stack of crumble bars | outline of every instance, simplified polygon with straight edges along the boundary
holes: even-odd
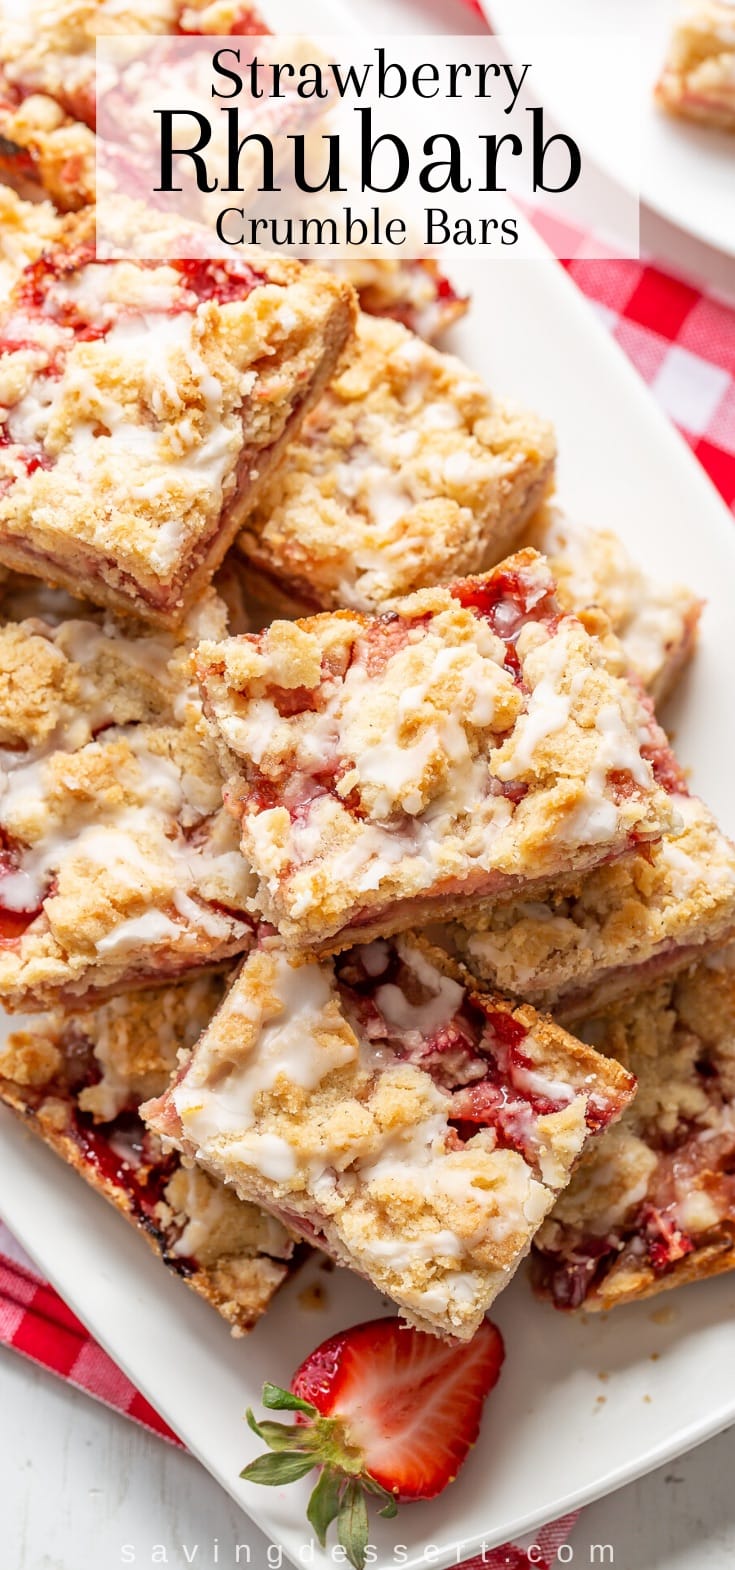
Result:
[[[105,30],[257,31],[254,12],[226,0],[183,6],[44,0],[2,42],[4,187],[0,199],[0,615],[0,1000],[27,1018],[0,1049],[0,1098],[143,1232],[164,1260],[241,1332],[251,1327],[308,1248],[321,1249],[390,1296],[408,1321],[441,1336],[468,1339],[532,1246],[539,1289],[561,1307],[604,1306],[733,1264],[735,1119],[734,850],[684,779],[654,712],[693,653],[701,604],[689,591],[652,584],[616,538],[570,522],[552,506],[555,436],[545,420],[494,397],[471,370],[429,343],[466,305],[432,266],[375,263],[323,270],[254,253],[223,262],[103,261],[94,252],[92,89],[94,35]]]

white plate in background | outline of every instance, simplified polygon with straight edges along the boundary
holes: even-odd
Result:
[[[558,35],[633,36],[640,40],[640,64],[631,61],[631,80],[620,82],[620,116],[639,115],[641,127],[640,196],[648,205],[675,224],[713,246],[735,256],[735,135],[668,115],[656,107],[651,94],[663,65],[680,0],[479,0],[490,22],[512,50],[515,36],[547,33],[552,28]],[[601,137],[589,114],[589,83],[580,81],[578,101],[567,83],[564,102],[556,105],[554,83],[550,78],[543,84],[549,107],[605,172],[627,185],[630,170],[620,159],[614,133]]]
[[[488,1404],[482,1434],[456,1484],[434,1503],[403,1507],[396,1522],[374,1523],[380,1567],[449,1565],[526,1531],[640,1475],[735,1421],[735,1275],[681,1290],[665,1300],[671,1317],[657,1324],[655,1303],[623,1309],[609,1317],[566,1318],[533,1300],[522,1277],[500,1298],[494,1315],[506,1335],[508,1363]],[[560,438],[560,498],[579,517],[617,530],[646,567],[695,585],[708,599],[700,654],[687,681],[675,723],[680,755],[725,826],[735,832],[735,800],[732,789],[731,691],[735,660],[735,537],[732,520],[704,473],[566,275],[537,242],[538,259],[494,266],[475,258],[451,269],[459,284],[474,291],[474,310],[455,332],[452,345],[500,393],[511,394],[555,419]],[[236,1342],[210,1309],[167,1273],[123,1221],[5,1113],[0,1116],[0,1213],[73,1309],[220,1483],[296,1562],[308,1535],[304,1514],[309,1481],[280,1491],[240,1483],[237,1473],[261,1446],[242,1421],[247,1404],[257,1405],[264,1377],[285,1384],[305,1353],[330,1333],[386,1309],[370,1287],[342,1271],[319,1275],[328,1301],[320,1313],[300,1302],[307,1275],[291,1281],[252,1336]],[[394,0],[409,30],[416,8]],[[315,1570],[335,1562],[316,1551]]]

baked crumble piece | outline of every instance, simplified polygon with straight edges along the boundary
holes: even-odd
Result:
[[[49,202],[32,203],[22,199],[12,189],[0,184],[0,300],[6,297],[27,265],[37,260],[47,245],[53,242],[60,232],[62,221]]]
[[[227,783],[226,803],[242,824],[242,850],[257,874],[256,906],[295,949],[339,950],[359,933],[366,938],[466,910],[468,901],[488,901],[551,886],[657,838],[676,825],[669,790],[680,777],[654,715],[624,678],[609,673],[604,648],[575,617],[560,612],[547,562],[527,549],[486,575],[416,592],[376,618],[345,611],[275,624],[259,635],[201,645],[196,663]]]
[[[618,1125],[586,1151],[570,1185],[539,1234],[534,1266],[537,1288],[559,1308],[605,1309],[735,1268],[735,955],[732,950],[713,956],[676,979],[661,982],[632,1001],[586,1023],[583,1034],[600,1050],[618,1057],[638,1078],[638,1094]]]
[[[33,92],[24,98],[9,80],[0,66],[0,172],[21,194],[31,196],[40,186],[61,212],[75,211],[95,201],[96,151],[95,134],[90,128],[66,113],[60,105],[47,95]]]
[[[178,635],[156,631],[81,607],[75,616],[46,621],[39,616],[0,625],[0,999],[10,1010],[42,1008],[173,978],[191,969],[218,964],[250,944],[253,925],[245,910],[253,883],[237,847],[237,830],[221,802],[221,778],[207,741],[198,695],[190,688],[189,656],[199,637],[227,628],[224,607],[210,590]],[[39,610],[53,591],[40,592]],[[18,608],[33,610],[25,595]]]
[[[494,400],[478,377],[457,360],[434,350],[398,324],[363,316],[359,320],[356,353],[308,417],[237,539],[252,575],[282,602],[312,609],[347,607],[369,610],[396,596],[486,568],[505,556],[552,481],[556,445],[551,427],[533,415]]]
[[[27,1029],[14,1033],[0,1049],[0,1100],[24,1119],[25,1123],[138,1228],[169,1267],[218,1310],[238,1335],[255,1324],[288,1272],[294,1243],[276,1219],[245,1203],[199,1169],[186,1169],[143,1125],[136,1111],[142,1097],[163,1092],[180,1052],[190,1049],[213,1015],[225,988],[221,977],[199,977],[181,985],[115,998],[93,1009],[42,1016]]]
[[[371,315],[393,319],[431,343],[440,336],[467,312],[470,303],[468,297],[459,295],[433,259],[420,258],[411,260],[360,257],[332,262],[328,265],[347,280],[357,291],[363,311]]]
[[[598,1056],[529,1008],[477,992],[470,977],[421,938],[408,933],[390,942],[382,938],[322,962],[289,958],[278,938],[261,936],[208,1030],[164,1096],[140,1109],[152,1131],[246,1198],[263,1204],[291,1228],[367,1278],[392,1298],[410,1322],[439,1334],[470,1339],[497,1293],[506,1285],[587,1141],[622,1112],[635,1083],[618,1065]]]
[[[120,610],[173,625],[204,590],[257,497],[258,489],[334,370],[353,328],[353,299],[345,286],[318,270],[261,255],[229,261],[140,262],[96,259],[93,210],[65,219],[62,241],[25,269],[0,314],[0,405],[0,561]]]
[[[586,528],[572,521],[554,507],[541,508],[523,540],[548,556],[563,607],[579,612],[583,607],[597,606],[607,615],[613,633],[619,640],[628,666],[658,705],[668,697],[682,671],[694,653],[703,601],[683,585],[662,585],[650,579],[631,558],[622,542],[612,532]]]
[[[620,862],[596,869],[570,888],[540,898],[512,900],[451,929],[450,944],[483,981],[550,1011],[568,1022],[640,988],[658,976],[676,973],[708,948],[722,943],[735,932],[735,847],[720,831],[710,811],[695,797],[679,792],[672,798],[678,820],[676,833]]]
[[[735,130],[735,6],[731,0],[698,0],[686,8],[674,32],[667,61],[656,89],[657,101],[670,112],[727,130]]]

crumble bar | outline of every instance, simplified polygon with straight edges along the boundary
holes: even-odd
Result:
[[[0,625],[0,1000],[12,1010],[42,1008],[174,978],[193,968],[217,964],[248,947],[252,937],[252,921],[245,911],[253,883],[237,847],[237,830],[221,801],[221,777],[209,748],[198,696],[190,687],[189,654],[201,635],[226,631],[225,608],[210,591],[179,635],[155,632],[84,607],[59,620],[49,591],[40,590],[37,615]],[[3,588],[7,608],[34,609],[13,582]]]
[[[622,861],[591,872],[574,887],[530,900],[513,900],[451,929],[450,944],[484,982],[520,997],[568,1022],[688,965],[708,948],[722,943],[735,933],[735,847],[720,831],[712,815],[701,801],[680,791],[672,797],[678,820],[678,832]]]
[[[622,542],[612,532],[586,528],[564,516],[556,507],[542,508],[523,540],[548,556],[563,607],[580,613],[583,607],[597,606],[607,615],[613,633],[620,642],[626,663],[657,704],[668,698],[696,646],[702,601],[683,585],[660,585],[649,578],[632,559]]]
[[[331,375],[353,329],[354,302],[346,287],[319,270],[262,256],[226,261],[135,262],[96,259],[93,212],[89,211],[64,219],[63,240],[25,269],[0,315],[2,429],[0,436],[0,561],[116,609],[174,625],[202,593],[257,498],[258,489]]]
[[[410,595],[374,619],[346,610],[293,622],[276,622],[260,635],[201,645],[196,664],[227,784],[226,803],[242,824],[242,849],[258,876],[257,906],[294,948],[339,949],[359,934],[366,938],[464,911],[468,900],[492,900],[551,885],[616,857],[676,826],[668,789],[680,776],[651,710],[624,678],[609,673],[604,647],[573,616],[560,613],[547,562],[527,549],[486,575]]]
[[[437,352],[398,324],[363,316],[359,320],[356,353],[306,420],[237,539],[252,578],[283,605],[323,610],[345,606],[367,611],[398,595],[485,569],[505,556],[552,481],[555,455],[553,428],[533,415],[492,399],[479,378],[456,359]]]
[[[289,1227],[372,1281],[413,1324],[438,1334],[470,1339],[497,1293],[506,1285],[588,1139],[621,1113],[634,1089],[632,1077],[526,1008],[476,992],[471,977],[420,938],[408,933],[391,942],[381,939],[322,962],[290,960],[278,938],[262,935],[213,1021],[164,1096],[140,1109],[151,1129],[241,1196],[266,1206]]]
[[[362,310],[370,315],[393,319],[429,342],[434,341],[459,320],[469,309],[469,298],[459,295],[433,259],[421,258],[410,260],[374,258],[356,258],[329,263],[330,268],[336,271],[357,290]]]
[[[638,1094],[618,1126],[608,1131],[584,1155],[570,1186],[538,1235],[534,1271],[537,1288],[560,1309],[605,1309],[735,1268],[735,955],[732,950],[698,965],[682,977],[659,984],[627,1004],[585,1024],[584,1034],[600,1050],[618,1057],[638,1078]]]
[[[686,8],[674,33],[667,61],[656,89],[656,98],[660,105],[672,113],[727,130],[735,130],[735,7],[730,0],[705,0]]]
[[[164,1153],[159,1140],[146,1130],[136,1112],[141,1098],[163,1092],[180,1053],[192,1047],[213,1016],[225,988],[221,978],[199,977],[182,985],[116,998],[93,1009],[40,1017],[30,1028],[14,1033],[0,1049],[0,1100],[139,1229],[164,1262],[228,1321],[236,1335],[250,1329],[289,1272],[294,1243],[278,1222],[254,1206],[245,1204],[200,1169],[186,1169],[175,1155]]]

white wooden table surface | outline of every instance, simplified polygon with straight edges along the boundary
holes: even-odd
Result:
[[[117,1566],[165,1564],[178,1570],[234,1570],[236,1544],[249,1545],[253,1570],[280,1570],[278,1557],[228,1498],[195,1461],[5,1349],[0,1349],[0,1570],[117,1570]],[[605,1562],[623,1570],[731,1570],[735,1559],[735,1429],[586,1511],[569,1542],[576,1568]],[[609,1545],[613,1555],[600,1556],[591,1545]],[[243,1547],[239,1564],[247,1563]]]

